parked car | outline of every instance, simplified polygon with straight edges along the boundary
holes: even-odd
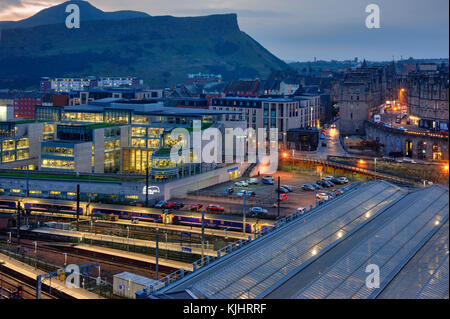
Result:
[[[333,184],[327,181],[323,180],[318,180],[317,179],[316,184],[321,186],[324,187],[328,188],[334,186]]]
[[[333,177],[330,182],[334,183],[332,184],[340,185],[344,184],[339,178],[335,178]]]
[[[156,208],[163,208],[163,207],[166,202],[164,201],[160,201],[158,202],[153,206]]]
[[[235,190],[231,187],[227,188],[224,190],[225,195],[226,194],[232,194],[234,191]]]
[[[211,204],[209,205],[208,205],[206,209],[208,213],[209,212],[224,212],[225,208],[218,205]]]
[[[139,223],[139,219],[132,219],[131,223],[132,221],[132,224],[138,224]]]
[[[175,209],[180,209],[184,207],[184,203],[180,202],[175,202],[174,206],[172,207]]]
[[[162,208],[166,209],[175,208],[176,202],[165,202],[162,207]]]
[[[318,193],[316,196],[317,199],[320,200],[328,200],[330,199],[330,195],[326,193]]]
[[[382,156],[383,160],[390,162],[395,162],[395,158],[388,156],[383,156],[383,158]]]
[[[258,179],[256,178],[251,178],[246,181],[249,185],[256,184],[258,183]]]
[[[331,181],[332,178],[334,178],[334,176],[327,176],[321,179],[323,179],[323,180],[327,181]]]
[[[274,191],[281,194],[290,192],[286,189],[287,188],[282,187],[278,188]]]
[[[298,207],[300,208],[297,208],[296,212],[302,215],[303,214],[306,212],[306,208],[302,207]]]
[[[308,191],[314,191],[315,189],[315,187],[310,184],[306,184],[302,186],[302,189]]]
[[[416,163],[414,160],[408,157],[404,157],[402,160],[402,162],[407,163]]]
[[[240,182],[236,182],[234,185],[238,187],[248,187],[248,183],[245,181],[238,181]]]
[[[250,196],[254,196],[256,195],[255,192],[251,191],[244,190],[240,190],[236,195],[240,197],[247,196],[247,197]]]
[[[316,184],[310,184],[317,190],[322,189],[322,187],[320,185]]]
[[[253,207],[250,209],[250,213],[252,213],[252,215],[256,215],[267,214],[268,212],[267,210],[260,207]]]
[[[339,181],[340,179],[342,183],[345,184],[349,182],[347,178],[345,177],[339,177]]]
[[[291,186],[283,185],[282,184],[282,188],[286,189],[288,192],[293,192],[293,190]]]
[[[273,176],[264,176],[263,179],[272,180],[273,182],[273,179],[274,181]]]
[[[279,200],[282,201],[289,199],[288,198],[286,194],[280,194],[279,196]]]
[[[199,203],[195,203],[197,204],[192,204],[190,208],[190,211],[197,211],[203,207],[203,205]]]
[[[262,181],[263,184],[271,185],[275,185],[274,184],[273,180],[271,180],[263,178]]]

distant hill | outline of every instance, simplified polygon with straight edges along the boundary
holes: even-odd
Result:
[[[78,5],[80,9],[80,21],[112,20],[121,20],[137,18],[142,18],[151,17],[147,13],[135,11],[127,11],[105,12],[93,6],[88,1],[74,0],[72,1],[68,1],[58,5],[45,9],[44,9],[31,17],[20,21],[10,21],[0,22],[0,29],[21,28],[27,28],[45,25],[64,23],[68,13],[65,12],[67,5],[72,4]]]
[[[225,80],[241,78],[265,77],[274,69],[284,69],[288,66],[253,39],[239,29],[236,14],[228,14],[199,17],[176,18],[171,16],[143,17],[121,20],[100,18],[104,13],[85,2],[81,1],[92,12],[91,16],[81,10],[82,23],[80,29],[67,29],[63,23],[43,25],[46,15],[53,17],[51,21],[57,20],[65,4],[44,10],[31,18],[17,22],[15,26],[3,27],[2,35],[0,39],[0,88],[26,88],[38,86],[40,76],[135,76],[143,78],[148,85],[155,87],[163,87],[182,82],[186,74],[199,72],[220,73]],[[129,13],[120,12],[112,14],[115,18]],[[18,25],[34,24],[35,26],[23,29]]]

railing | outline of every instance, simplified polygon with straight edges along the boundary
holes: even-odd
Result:
[[[418,179],[411,177],[403,177],[397,176],[391,173],[382,173],[378,171],[376,173],[375,171],[346,164],[339,163],[338,161],[332,161],[319,159],[305,158],[296,158],[295,161],[301,161],[309,163],[314,163],[322,165],[329,166],[340,169],[348,170],[353,172],[378,178],[388,180],[395,182],[406,183],[417,183]]]
[[[274,231],[286,226],[301,217],[305,217],[311,215],[320,206],[313,207],[311,205],[310,209],[304,212],[305,213],[296,212],[276,221],[272,229],[264,230],[255,232],[253,235],[249,235],[247,240],[242,240],[242,239],[230,244],[223,248],[217,251],[217,256],[206,256],[198,260],[191,264],[193,269],[192,274],[201,268],[208,265],[214,261],[224,257],[225,256],[268,234]],[[184,278],[189,272],[184,269],[180,269],[163,278],[157,283],[149,287],[148,293],[152,294],[165,287],[169,286],[173,283]],[[362,183],[356,182],[340,189],[345,193],[357,187]],[[338,197],[334,197],[326,202],[331,202]]]

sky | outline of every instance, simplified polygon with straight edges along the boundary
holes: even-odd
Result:
[[[340,60],[357,58],[375,61],[383,61],[404,58],[449,58],[449,0],[260,0],[89,0],[91,4],[104,11],[129,10],[143,11],[151,15],[194,16],[225,13],[237,13],[240,29],[251,36],[279,58],[289,61],[312,61],[315,57],[319,60]],[[56,0],[0,0],[0,20],[19,20],[30,16],[42,9],[66,1]],[[367,29],[365,22],[369,13],[365,12],[366,6],[373,3],[380,7],[380,29]]]

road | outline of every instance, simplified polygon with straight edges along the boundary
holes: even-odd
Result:
[[[312,152],[306,152],[294,151],[294,158],[304,158],[327,159],[328,156],[350,156],[341,145],[339,137],[340,136],[339,127],[339,120],[334,123],[336,127],[330,127],[326,130],[325,134],[325,140],[319,140],[319,145],[317,150]],[[322,146],[322,142],[325,142],[327,146]],[[290,158],[293,154],[289,154]]]

